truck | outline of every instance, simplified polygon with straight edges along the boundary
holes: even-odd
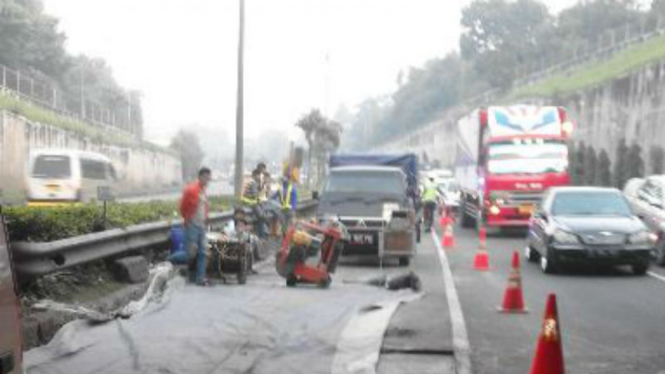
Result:
[[[417,158],[414,154],[394,155],[365,155],[348,154],[344,155],[331,155],[329,162],[330,170],[320,193],[314,194],[319,201],[316,215],[320,223],[335,219],[345,225],[349,234],[349,240],[345,243],[342,255],[363,255],[397,259],[402,266],[407,266],[416,252],[416,247],[420,237],[420,230],[416,213],[417,185],[418,181]]]
[[[507,107],[493,106],[477,109],[458,120],[456,133],[455,176],[460,188],[460,220],[463,227],[484,227],[498,229],[514,227],[526,227],[533,212],[547,189],[554,186],[565,186],[570,184],[568,159],[569,141],[573,128],[563,107],[516,105]]]

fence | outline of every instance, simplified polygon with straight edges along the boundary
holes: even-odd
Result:
[[[610,58],[616,53],[636,44],[641,43],[658,36],[665,34],[665,18],[660,17],[656,18],[643,18],[638,22],[611,29],[598,35],[594,40],[585,42],[568,53],[561,54],[559,59],[547,62],[543,59],[528,65],[519,66],[515,68],[515,78],[512,85],[513,89],[533,84],[558,74],[565,73],[587,63],[603,61]],[[445,109],[437,118],[441,119],[445,117],[445,113],[452,113],[455,117],[460,117],[477,107],[488,105],[500,99],[506,92],[498,88],[495,88],[466,99],[453,107]],[[425,132],[429,136],[428,130],[445,125],[437,122],[406,134],[398,134],[374,146],[374,149],[384,147],[393,148],[398,144],[419,142],[418,137],[419,131]]]
[[[600,33],[594,40],[584,42],[578,46],[558,55],[558,59],[547,61],[543,58],[529,64],[516,67],[513,87],[517,87],[532,84],[550,77],[556,74],[567,72],[587,63],[606,60],[610,58],[616,53],[633,45],[644,42],[652,38],[665,34],[665,19],[661,18],[646,17],[635,23],[631,23]]]
[[[82,121],[107,130],[124,132],[141,136],[141,130],[140,119],[136,111],[139,102],[133,105],[131,93],[127,93],[126,98],[118,100],[117,104],[110,108],[102,105],[97,102],[85,98],[85,84],[82,79],[80,95],[76,96],[67,93],[60,89],[54,84],[45,80],[35,79],[20,71],[11,69],[0,64],[0,91],[21,100],[29,102],[40,107],[75,120]]]

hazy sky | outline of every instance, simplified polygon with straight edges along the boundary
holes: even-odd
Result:
[[[318,107],[332,116],[339,104],[346,103],[351,109],[364,98],[393,92],[398,72],[455,49],[458,43],[460,10],[471,0],[246,0],[245,136],[256,137],[269,127],[278,127],[295,134],[293,123],[310,108]],[[235,126],[235,109],[238,9],[238,0],[44,0],[47,12],[61,19],[60,27],[68,36],[67,50],[104,58],[113,67],[116,77],[123,86],[143,92],[146,135],[148,139],[164,142],[180,127],[195,124],[207,127],[224,127],[233,138]],[[576,0],[556,0],[547,2],[555,11],[572,4]]]

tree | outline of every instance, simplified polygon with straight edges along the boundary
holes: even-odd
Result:
[[[614,174],[614,186],[618,188],[622,188],[628,178],[628,174],[626,170],[627,163],[628,149],[626,143],[625,138],[622,138],[619,142],[617,146],[615,158],[614,169],[613,176]]]
[[[663,174],[665,171],[665,151],[663,147],[659,145],[653,145],[650,150],[649,155],[650,153],[650,158],[651,174]]]
[[[585,173],[584,177],[585,185],[593,185],[596,183],[597,161],[596,153],[593,146],[589,145],[586,150],[584,161],[584,167]]]
[[[595,185],[606,187],[610,187],[612,184],[611,166],[611,162],[607,153],[604,149],[599,153],[598,162]]]
[[[312,167],[312,156],[315,155],[319,166],[318,171],[319,177],[321,174],[321,164],[328,154],[336,149],[340,146],[342,130],[342,125],[335,121],[332,121],[322,116],[318,109],[313,109],[294,124],[303,130],[308,146],[308,163],[309,171],[307,174],[307,185],[311,183]]]
[[[473,62],[476,71],[494,87],[507,88],[515,77],[515,67],[523,64],[534,59],[550,39],[544,37],[548,29],[552,27],[554,20],[543,3],[535,0],[518,0],[514,2],[510,2],[503,0],[474,0],[469,6],[463,9],[461,23],[464,30],[460,38],[460,49],[462,53],[462,57]]]
[[[196,177],[198,171],[202,164],[204,153],[201,148],[198,136],[193,132],[181,128],[176,135],[172,139],[170,146],[170,148],[179,153],[181,157],[182,167],[182,172],[183,180],[188,180]]]

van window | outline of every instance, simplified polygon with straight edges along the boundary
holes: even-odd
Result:
[[[71,164],[69,156],[57,155],[41,155],[36,157],[33,168],[32,177],[36,178],[51,179],[67,179],[71,177]]]
[[[102,161],[93,160],[81,158],[81,163],[82,177],[85,179],[106,180],[106,163]]]

